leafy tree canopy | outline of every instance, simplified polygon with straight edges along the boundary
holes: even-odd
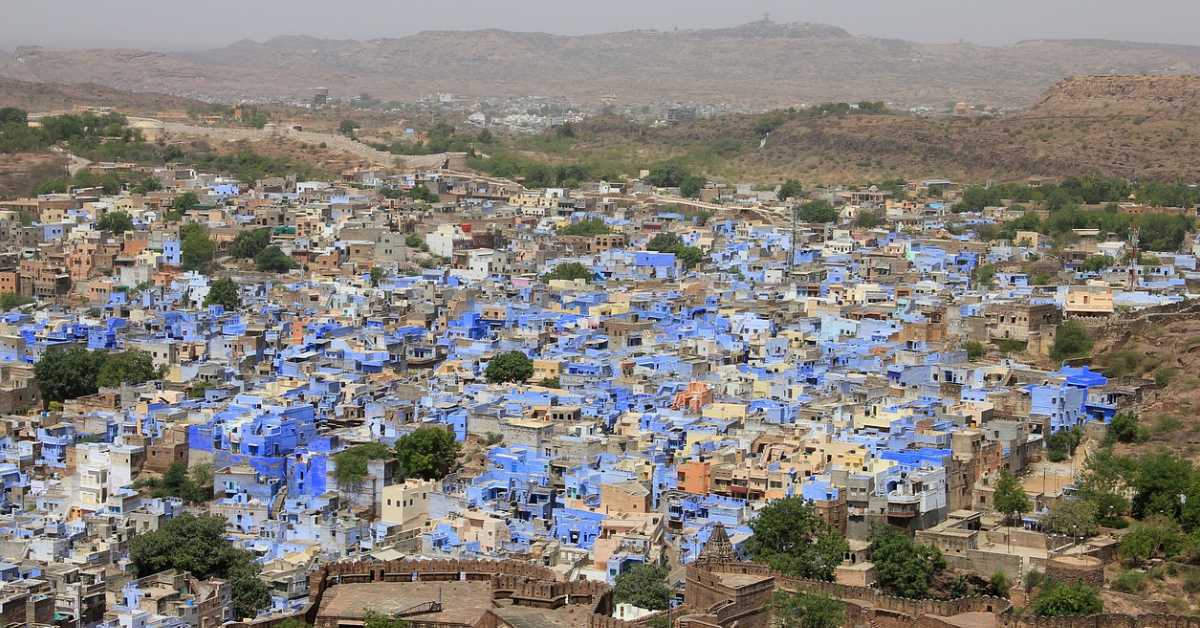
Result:
[[[1050,353],[1052,360],[1064,360],[1079,357],[1084,357],[1090,354],[1094,346],[1094,342],[1086,328],[1082,323],[1075,321],[1066,321],[1059,326]]]
[[[545,283],[555,280],[571,280],[582,279],[589,284],[594,280],[595,276],[591,269],[578,262],[569,262],[556,265],[550,272],[542,275],[541,280]]]
[[[1082,616],[1102,613],[1105,606],[1094,588],[1081,584],[1068,585],[1052,584],[1032,603],[1035,614],[1045,617]]]
[[[225,535],[226,519],[213,515],[196,516],[189,513],[183,513],[162,524],[157,530],[135,535],[130,543],[130,560],[138,577],[142,578],[172,568],[187,571],[200,580],[213,577],[230,579],[235,612],[238,617],[254,617],[257,611],[270,603],[269,587],[258,577],[261,567],[255,560],[252,553],[235,548]]]
[[[749,524],[753,534],[746,542],[746,551],[753,556],[753,560],[765,563],[782,572],[797,577],[831,581],[835,570],[849,547],[841,533],[817,515],[812,505],[799,497],[792,496],[769,501]]]
[[[132,219],[128,213],[117,211],[104,214],[97,222],[95,227],[99,230],[105,230],[115,234],[121,234],[133,230],[134,227]]]
[[[556,228],[557,235],[572,236],[588,236],[611,233],[611,229],[602,218],[597,217],[586,219]]]
[[[261,228],[252,230],[240,232],[231,243],[228,251],[230,256],[236,259],[252,259],[269,245],[272,235],[271,228]]]
[[[101,352],[92,352],[78,345],[68,350],[54,348],[47,350],[34,365],[35,380],[45,403],[59,402],[98,393],[97,379],[106,359],[106,355]]]
[[[659,252],[663,252],[667,251],[673,247],[684,245],[682,240],[675,232],[660,232],[650,239],[646,246],[647,250]]]
[[[840,628],[845,622],[845,603],[841,601],[819,593],[811,593],[803,591],[792,592],[784,590],[776,590],[773,597],[772,614],[779,628]]]
[[[1012,520],[1032,509],[1032,503],[1020,482],[1008,469],[1003,469],[994,491],[994,503],[997,510],[1003,513]]]
[[[511,351],[499,355],[490,360],[485,371],[485,377],[489,383],[523,382],[533,375],[533,362],[525,353],[518,351]]]
[[[235,312],[240,306],[239,286],[232,278],[221,278],[212,282],[204,301],[204,306],[217,305],[222,305],[227,312]]]
[[[820,200],[813,200],[805,203],[799,207],[797,216],[800,221],[811,223],[828,223],[837,221],[839,218],[839,211],[826,201]]]
[[[368,463],[372,460],[389,459],[393,457],[393,453],[387,446],[380,443],[367,443],[347,448],[337,453],[332,456],[335,466],[333,474],[338,483],[356,483],[365,478],[368,472]]]
[[[928,596],[931,579],[936,571],[943,569],[946,564],[945,559],[936,547],[920,545],[902,533],[895,530],[888,529],[879,531],[872,535],[872,560],[876,566],[881,584],[886,591],[893,595],[913,599],[921,599]]]
[[[642,563],[633,566],[615,577],[614,582],[613,599],[614,603],[630,603],[637,607],[649,610],[666,610],[672,595],[666,581],[669,571],[663,566]]]
[[[397,440],[396,445],[398,467],[397,479],[416,478],[428,480],[440,479],[454,469],[460,450],[460,446],[452,432],[432,427],[420,428]]]
[[[152,356],[146,352],[135,348],[119,353],[108,355],[105,359],[97,375],[96,384],[100,387],[117,387],[124,383],[135,385],[160,378],[165,375],[166,367],[159,367],[154,365]]]
[[[283,273],[299,266],[297,262],[285,253],[277,246],[270,246],[259,252],[254,258],[257,269],[262,272]]]

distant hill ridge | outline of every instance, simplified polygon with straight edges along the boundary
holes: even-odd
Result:
[[[766,107],[830,101],[887,100],[907,105],[942,104],[948,101],[1029,107],[1041,92],[1066,76],[1086,74],[1149,74],[1180,75],[1200,73],[1200,47],[1088,40],[1033,40],[1010,46],[988,47],[965,44],[935,45],[852,35],[835,26],[803,23],[779,24],[761,21],[722,29],[666,31],[637,30],[596,35],[566,36],[497,30],[431,31],[394,39],[330,40],[304,36],[282,36],[260,43],[244,39],[221,49],[167,54],[127,50],[60,52],[34,46],[20,47],[11,58],[0,57],[0,76],[47,82],[91,82],[138,91],[161,91],[201,99],[232,101],[243,98],[310,97],[315,86],[328,86],[335,97],[368,92],[380,99],[409,99],[440,90],[469,96],[560,96],[593,101],[612,93],[622,102],[735,102]]]

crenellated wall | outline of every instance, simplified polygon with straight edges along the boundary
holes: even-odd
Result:
[[[711,564],[703,568],[693,565],[688,567],[687,574],[689,589],[693,579],[707,589],[711,588],[711,576],[704,574],[704,570],[714,573],[740,573],[774,577],[780,588],[792,591],[801,588],[845,600],[856,600],[866,602],[877,608],[885,609],[916,617],[926,614],[946,616],[969,612],[984,612],[1003,613],[1011,608],[1011,602],[1007,599],[990,596],[967,597],[954,600],[915,600],[888,596],[873,588],[852,586],[820,581],[801,579],[786,575],[760,563],[741,562]]]
[[[1068,617],[1050,618],[1034,616],[1030,614],[1000,616],[998,624],[998,628],[1200,628],[1200,617],[1163,614],[1149,614],[1134,616],[1119,614],[1106,613],[1081,617]]]
[[[492,574],[491,581],[493,599],[511,599],[515,605],[552,609],[569,604],[592,605],[611,591],[611,587],[605,583],[596,581],[548,581],[506,574]]]

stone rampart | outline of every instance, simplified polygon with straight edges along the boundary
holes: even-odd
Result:
[[[1109,613],[1078,617],[1061,617],[1055,618],[1039,617],[1028,613],[1018,616],[1009,614],[999,618],[998,628],[1200,628],[1200,617],[1166,614],[1147,614],[1135,616]]]
[[[170,135],[200,137],[224,141],[251,141],[279,137],[283,137],[315,145],[325,143],[327,147],[350,154],[376,165],[416,172],[441,169],[463,170],[467,168],[467,153],[442,153],[426,155],[396,155],[382,151],[342,135],[298,130],[286,127],[250,128],[208,127],[175,122],[164,122],[164,131]]]

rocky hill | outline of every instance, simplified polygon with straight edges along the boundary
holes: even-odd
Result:
[[[1099,76],[1070,78],[1050,88],[1032,109],[1014,116],[937,118],[905,115],[838,115],[812,118],[796,113],[772,131],[764,146],[759,148],[758,116],[733,116],[649,129],[615,118],[593,119],[580,126],[568,152],[557,146],[551,155],[540,155],[538,142],[526,142],[527,156],[559,160],[565,154],[586,163],[617,154],[632,161],[605,164],[618,169],[674,157],[687,159],[697,171],[734,180],[781,180],[795,176],[808,183],[858,183],[900,176],[907,178],[945,177],[973,181],[991,177],[1019,178],[1031,175],[1066,176],[1091,173],[1167,181],[1199,179],[1200,171],[1193,165],[1200,161],[1200,77]]]
[[[50,111],[70,108],[76,105],[86,106],[113,107],[125,113],[136,114],[151,114],[171,110],[177,111],[204,104],[199,101],[149,91],[133,92],[85,82],[69,84],[32,82],[0,77],[0,107],[13,106],[32,112]]]
[[[1090,74],[1187,74],[1200,72],[1200,47],[1086,40],[1022,42],[1013,46],[926,45],[901,40],[851,36],[841,29],[825,25],[758,22],[726,29],[675,31],[636,31],[571,37],[490,30],[463,32],[433,31],[396,39],[337,41],[303,37],[280,37],[264,43],[243,40],[220,50],[169,55],[125,50],[57,52],[35,47],[20,48],[7,63],[0,57],[0,76],[54,82],[92,81],[125,89],[166,91],[177,95],[229,101],[244,97],[310,96],[315,86],[329,86],[336,97],[367,92],[384,99],[405,99],[437,91],[452,91],[468,96],[564,96],[587,101],[614,94],[621,102],[683,101],[732,102],[769,106],[837,100],[888,100],[907,105],[963,101],[1004,106],[1029,106],[1045,88],[1068,76]]]

